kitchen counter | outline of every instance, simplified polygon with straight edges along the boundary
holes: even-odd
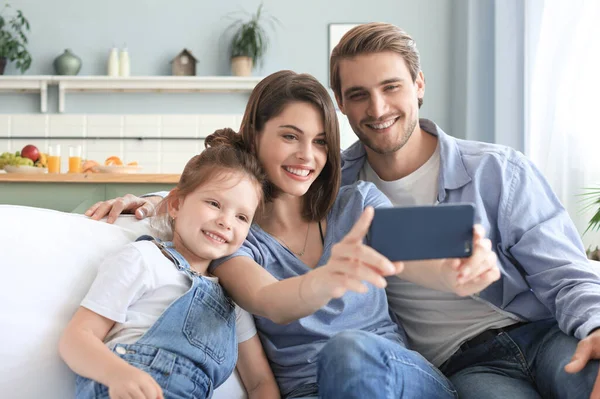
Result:
[[[10,173],[0,173],[0,182],[38,183],[129,183],[150,184],[148,183],[159,184],[177,184],[180,174],[144,174],[138,173],[126,174],[116,173],[118,174],[108,173],[91,173],[71,174],[67,173],[55,174],[32,174]]]
[[[126,174],[93,173],[71,174],[29,174],[7,173],[1,172],[0,177],[0,204],[10,204],[52,209],[66,212],[83,213],[95,203],[129,194],[139,195],[161,191],[168,191],[175,187],[179,179],[179,174],[144,174],[140,173]]]

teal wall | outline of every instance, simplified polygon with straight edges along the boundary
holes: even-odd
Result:
[[[93,1],[69,0],[10,0],[12,7],[23,11],[31,24],[29,49],[35,59],[27,74],[53,74],[52,61],[67,47],[83,59],[82,75],[104,74],[109,49],[114,45],[121,47],[126,43],[130,54],[132,75],[170,75],[170,59],[186,46],[199,58],[198,75],[229,75],[228,42],[222,39],[222,33],[230,22],[223,17],[229,12],[243,9],[254,12],[260,1],[156,0],[115,0]],[[328,24],[379,21],[394,23],[406,29],[417,41],[428,86],[422,114],[446,126],[451,118],[448,106],[451,78],[451,38],[452,0],[382,0],[368,1],[346,0],[319,0],[287,1],[265,0],[265,9],[281,21],[281,26],[272,36],[272,46],[263,65],[254,74],[262,76],[284,68],[310,73],[325,84],[328,76]],[[129,94],[69,94],[68,113],[242,113],[248,96],[240,94],[171,94],[167,95]],[[34,95],[0,94],[0,113],[39,113],[39,97]],[[56,94],[54,89],[50,92],[49,112],[56,112]],[[19,74],[10,64],[6,74]]]

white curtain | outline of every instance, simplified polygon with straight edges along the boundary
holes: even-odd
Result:
[[[541,169],[573,219],[580,233],[584,232],[593,211],[582,212],[583,207],[581,195],[586,187],[600,187],[600,0],[535,0],[529,2],[526,11],[526,42],[525,46],[526,60],[526,134],[525,151]],[[600,233],[588,232],[583,237],[585,247],[600,245]]]

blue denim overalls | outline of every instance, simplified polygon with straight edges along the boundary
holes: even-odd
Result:
[[[211,398],[214,389],[223,383],[232,373],[237,360],[237,342],[235,330],[235,311],[233,302],[227,297],[219,284],[197,275],[190,267],[188,263],[173,247],[172,243],[154,241],[161,250],[175,265],[179,270],[189,276],[193,283],[191,288],[182,296],[173,302],[145,334],[134,344],[117,344],[111,349],[117,355],[132,365],[150,374],[162,388],[165,398]],[[76,398],[108,398],[108,387],[86,378],[77,376]]]

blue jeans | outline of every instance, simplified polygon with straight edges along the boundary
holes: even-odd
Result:
[[[392,398],[438,399],[457,398],[456,392],[447,378],[418,353],[405,348],[401,342],[396,342],[369,332],[354,330],[340,333],[331,338],[320,352],[317,362],[318,367],[317,384],[311,388],[297,390],[290,397],[312,398],[317,397],[331,399],[339,398],[352,399],[375,398],[379,399]]]
[[[544,320],[526,324],[507,333],[502,332],[493,339],[471,348],[462,348],[445,363],[440,368],[450,379],[458,391],[459,397],[468,399],[507,398],[513,399],[530,398],[557,398],[561,399],[572,398],[589,398],[598,372],[598,360],[592,361],[578,374],[569,374],[564,371],[564,367],[570,360],[574,353],[579,340],[562,332],[558,327],[555,320]]]

